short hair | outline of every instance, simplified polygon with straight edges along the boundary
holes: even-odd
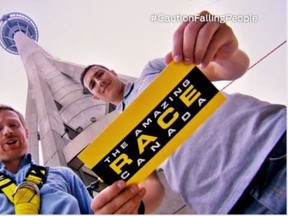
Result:
[[[80,81],[83,87],[85,87],[84,84],[84,79],[87,73],[92,67],[97,66],[107,70],[109,71],[111,70],[106,67],[102,65],[94,64],[90,64],[92,65],[88,65],[87,68],[86,66],[82,72],[80,77]]]
[[[6,110],[12,111],[12,112],[16,113],[20,120],[24,128],[27,128],[26,122],[23,115],[21,113],[10,106],[2,104],[0,104],[0,112]]]

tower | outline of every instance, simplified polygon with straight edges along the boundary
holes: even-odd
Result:
[[[54,57],[43,49],[37,43],[39,36],[38,30],[36,24],[26,15],[19,13],[10,13],[1,17],[1,24],[0,28],[1,34],[0,41],[3,48],[10,53],[20,56],[26,71],[28,79],[28,85],[26,109],[26,116],[29,133],[29,139],[30,151],[35,161],[39,163],[39,147],[41,145],[43,164],[49,166],[67,166],[67,164],[77,172],[86,184],[93,180],[95,174],[83,167],[80,161],[75,157],[95,136],[95,129],[101,131],[114,114],[105,116],[114,109],[112,105],[96,101],[92,99],[90,94],[83,89],[80,83],[80,75],[85,66],[72,63],[63,61]]]

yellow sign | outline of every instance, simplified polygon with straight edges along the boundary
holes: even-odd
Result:
[[[225,97],[212,84],[202,73],[198,68],[193,65],[186,65],[182,63],[171,62],[147,88],[93,141],[77,156],[87,167],[91,169],[107,184],[111,184],[117,180],[124,179],[128,184],[133,183],[140,183],[150,174],[189,137],[193,134],[200,125],[225,101]],[[197,145],[197,143],[191,143],[191,145]]]

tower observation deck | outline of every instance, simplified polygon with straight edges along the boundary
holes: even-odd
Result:
[[[0,20],[0,43],[3,48],[8,52],[13,54],[18,55],[18,51],[15,43],[14,38],[15,33],[21,31],[31,39],[37,42],[39,38],[39,34],[38,29],[36,25],[31,18],[21,13],[15,12],[13,12],[2,16]]]

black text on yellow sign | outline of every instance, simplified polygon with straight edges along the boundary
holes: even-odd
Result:
[[[191,65],[186,65],[182,63],[176,63],[172,62],[167,66],[148,88],[141,93],[126,110],[121,113],[103,132],[77,156],[87,167],[91,169],[109,185],[117,180],[122,179],[128,183],[140,183],[168,157],[180,145],[189,137],[193,134],[198,127],[225,101],[224,97],[201,72],[198,68]],[[197,145],[197,143],[191,143],[191,145]]]

